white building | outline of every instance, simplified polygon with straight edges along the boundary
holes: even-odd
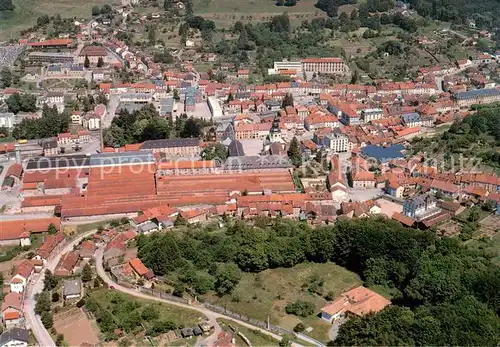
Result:
[[[333,133],[325,136],[325,145],[332,151],[337,153],[338,152],[347,152],[349,149],[349,141],[347,137],[343,135],[335,133]]]
[[[209,108],[212,116],[212,118],[220,118],[223,116],[223,112],[221,107],[220,104],[216,98],[212,97],[208,97],[207,102]]]
[[[366,109],[361,112],[361,115],[364,122],[367,123],[374,120],[382,119],[384,115],[383,110],[379,108],[373,108],[371,109]]]

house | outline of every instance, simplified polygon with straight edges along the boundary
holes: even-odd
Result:
[[[403,196],[404,190],[404,186],[400,184],[395,180],[393,179],[389,179],[391,180],[386,180],[385,187],[385,189],[386,193],[394,197],[398,198],[402,198]]]
[[[10,281],[10,288],[11,292],[18,293],[23,293],[31,276],[34,272],[34,265],[30,261],[26,260],[18,265],[13,276]]]
[[[437,201],[432,195],[428,194],[423,194],[411,198],[405,201],[403,207],[403,214],[414,219],[418,221],[432,216],[440,212],[441,210],[437,205]]]
[[[49,156],[54,156],[59,154],[59,148],[58,144],[56,140],[51,140],[47,141],[43,141],[42,146],[43,151],[43,155],[48,157]]]
[[[213,343],[212,347],[237,347],[237,345],[233,336],[230,332],[222,331],[217,335],[217,340]]]
[[[42,244],[39,248],[37,252],[38,257],[35,258],[39,259],[43,259],[45,261],[47,261],[52,255],[56,251],[62,246],[62,242],[64,241],[64,236],[61,232],[56,234],[47,236]]]
[[[75,252],[70,251],[62,255],[62,256],[54,272],[55,276],[70,276],[74,274],[75,268],[79,260],[79,254]]]
[[[118,258],[124,255],[126,250],[126,247],[124,242],[117,240],[113,240],[106,245],[105,250],[103,256],[104,263],[105,263],[109,265],[114,265],[118,262]]]
[[[65,300],[69,300],[80,299],[82,296],[82,284],[81,279],[78,278],[76,279],[65,280],[63,283],[63,299]]]
[[[363,316],[372,312],[377,313],[392,303],[390,301],[379,294],[369,289],[362,286],[359,286],[344,293],[338,298],[321,309],[321,318],[327,322],[332,323],[342,318],[347,318],[350,316]]]
[[[139,278],[143,277],[149,280],[153,278],[154,276],[153,272],[145,266],[139,258],[135,258],[131,260],[130,259],[129,264],[133,270],[135,275]]]
[[[89,259],[93,258],[94,254],[97,250],[97,246],[92,241],[88,240],[83,242],[82,242],[79,249],[79,254],[81,258],[85,259]]]
[[[450,182],[434,179],[431,184],[430,186],[430,190],[434,193],[440,193],[448,197],[453,197],[453,198],[457,196],[459,189],[456,185]]]
[[[375,172],[365,171],[354,171],[352,174],[352,180],[353,188],[375,188],[376,182]]]
[[[29,340],[29,330],[25,329],[17,328],[12,329],[4,332],[0,337],[0,347],[27,347]]]
[[[3,323],[7,329],[21,326],[23,322],[23,302],[24,296],[19,293],[11,292],[4,296],[1,308],[1,314]]]

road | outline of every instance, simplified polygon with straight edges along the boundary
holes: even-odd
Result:
[[[217,336],[221,329],[216,320],[219,318],[232,321],[247,328],[260,331],[262,333],[272,337],[277,340],[281,340],[281,336],[236,319],[232,317],[217,313],[200,306],[190,305],[148,295],[119,285],[112,280],[105,271],[102,262],[104,249],[100,248],[96,253],[96,269],[98,274],[108,286],[113,286],[115,290],[140,298],[145,299],[163,302],[186,309],[194,310],[201,313],[206,316],[215,327],[215,332],[210,336],[204,340],[200,341],[199,345],[210,346],[216,341]]]
[[[59,253],[53,258],[48,261],[43,272],[32,279],[33,284],[28,285],[27,291],[27,295],[24,302],[24,310],[27,326],[31,328],[39,346],[48,347],[56,346],[53,339],[43,325],[39,316],[35,314],[34,309],[36,304],[35,295],[43,290],[44,270],[48,269],[53,272],[60,259],[62,254],[72,250],[74,245],[78,244],[82,239],[91,235],[98,230],[92,230],[81,235],[65,246],[60,253]]]

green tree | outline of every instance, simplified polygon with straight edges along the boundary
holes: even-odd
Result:
[[[287,153],[291,161],[294,166],[298,167],[301,165],[302,161],[300,146],[298,141],[296,137],[293,137],[293,138],[290,143]]]
[[[56,338],[55,344],[57,345],[55,346],[63,346],[64,342],[64,335],[62,334],[58,334]]]
[[[54,224],[50,223],[48,227],[48,228],[47,232],[48,230],[49,235],[53,235],[57,233],[57,230]]]
[[[58,282],[58,278],[54,276],[50,270],[46,269],[44,273],[44,291],[50,291],[54,289],[57,285],[59,281]]]
[[[53,291],[51,298],[52,302],[58,302],[60,300],[60,296],[58,292],[56,290],[54,293]]]
[[[97,67],[100,68],[104,66],[104,61],[102,57],[99,57],[97,63]]]
[[[12,0],[0,0],[0,12],[10,11],[14,11],[15,7],[12,2]]]
[[[0,72],[0,88],[6,88],[11,86],[12,82],[12,75],[9,69],[4,67]]]
[[[84,67],[86,68],[90,68],[90,61],[88,55],[85,55],[84,62]]]
[[[177,101],[181,100],[180,99],[179,93],[177,89],[174,89],[173,92],[173,98]]]
[[[226,264],[219,264],[216,271],[215,276],[215,290],[219,296],[223,296],[227,294],[231,294],[234,289],[240,280],[242,275],[240,270],[236,264],[232,263],[228,263]]]
[[[219,143],[215,143],[205,147],[202,151],[201,153],[201,157],[205,160],[217,160],[221,162],[223,162],[227,159],[228,155],[228,151],[227,149],[223,144]]]
[[[45,290],[40,293],[36,295],[36,299],[35,312],[37,314],[41,314],[41,313],[50,311],[51,307],[51,298],[49,293],[50,292]]]
[[[306,301],[298,300],[296,302],[290,303],[286,305],[285,310],[287,314],[291,314],[303,317],[311,316],[314,312],[314,304],[310,302]]]
[[[92,16],[96,16],[100,15],[100,10],[98,6],[93,6],[92,9]]]
[[[42,323],[46,329],[50,329],[53,325],[53,318],[52,313],[49,312],[49,311],[45,311],[41,313],[41,319]]]
[[[83,268],[82,273],[82,277],[81,277],[83,282],[88,282],[92,280],[92,270],[89,264],[87,262]]]

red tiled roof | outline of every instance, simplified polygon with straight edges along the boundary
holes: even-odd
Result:
[[[143,276],[149,271],[139,258],[135,258],[129,261],[130,266],[133,268],[133,269],[138,275]]]

